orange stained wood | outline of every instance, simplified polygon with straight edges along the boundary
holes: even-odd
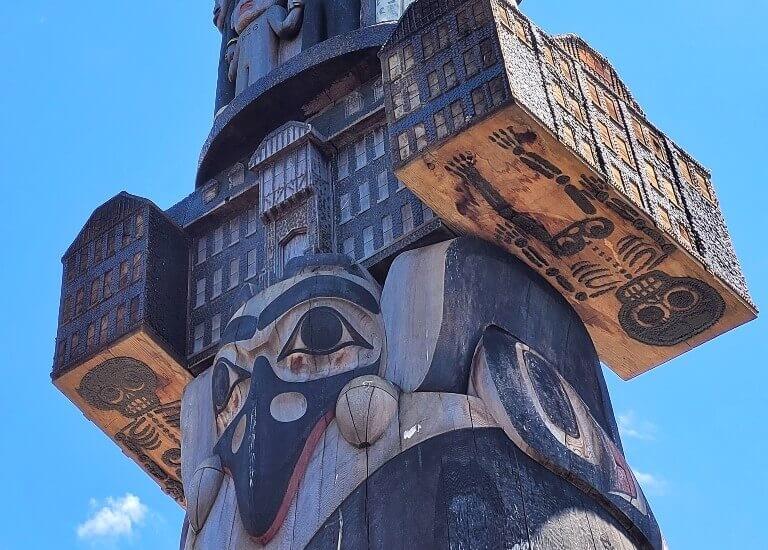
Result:
[[[563,144],[517,102],[464,129],[460,133],[430,147],[396,170],[397,176],[429,207],[456,229],[497,243],[538,271],[568,299],[587,326],[602,360],[624,379],[630,379],[668,361],[756,317],[756,310],[727,284],[706,269],[703,263],[674,239],[624,193],[612,185],[582,157]]]
[[[183,391],[191,376],[164,347],[159,339],[146,328],[140,328],[55,379],[54,384],[95,424],[114,441],[171,496],[183,505],[183,494],[180,482],[180,451],[181,431],[179,425],[180,403]],[[93,405],[78,391],[85,376],[106,362],[120,358],[130,358],[142,363],[150,368],[155,378],[156,405],[139,415],[125,416],[117,409],[103,410]]]

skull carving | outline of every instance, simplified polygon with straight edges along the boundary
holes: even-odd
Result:
[[[99,410],[120,412],[124,417],[133,419],[160,406],[160,402],[156,393],[157,385],[157,378],[153,371],[145,364],[134,359],[124,357],[107,360],[84,376],[77,391],[88,403]]]
[[[674,346],[700,334],[714,325],[722,318],[725,310],[725,303],[715,289],[702,281],[694,279],[674,277],[659,271],[654,271],[632,281],[617,292],[617,296],[623,306],[619,314],[619,319],[623,328],[634,339],[653,346]]]

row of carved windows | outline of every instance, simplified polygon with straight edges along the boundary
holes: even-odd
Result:
[[[371,181],[365,180],[357,186],[358,204],[357,213],[353,213],[352,196],[351,192],[347,192],[340,195],[339,211],[340,213],[340,223],[344,223],[352,219],[355,215],[363,212],[369,209],[371,204]],[[376,198],[377,202],[382,202],[387,199],[390,195],[388,171],[384,170],[377,174],[375,184],[377,193]],[[396,192],[404,188],[401,182],[398,179]]]
[[[197,240],[196,253],[196,264],[199,265],[223,251],[226,242],[226,246],[232,246],[240,242],[242,230],[241,215],[237,214],[225,223],[215,228],[212,233],[202,236]],[[246,215],[247,223],[245,237],[253,235],[256,231],[258,222],[258,207],[255,206],[247,210]]]
[[[385,128],[382,126],[362,137],[353,144],[341,150],[337,157],[337,178],[339,181],[349,176],[352,171],[356,171],[361,169],[385,154]],[[369,141],[372,145],[372,147],[367,146]]]
[[[370,225],[363,228],[361,235],[362,241],[362,257],[357,254],[357,236],[352,236],[344,240],[341,247],[341,251],[350,258],[354,260],[360,260],[365,259],[373,255],[376,251],[374,236],[374,226]],[[386,247],[393,242],[395,237],[393,219],[392,213],[388,213],[381,217],[380,229],[382,237],[382,247]],[[414,217],[412,207],[410,201],[400,208],[400,214],[401,230],[398,236],[406,235],[414,230]],[[426,222],[434,217],[434,213],[426,206],[422,205],[422,211],[423,221]]]
[[[208,300],[213,300],[221,296],[223,292],[231,290],[237,287],[241,281],[251,279],[257,275],[259,266],[257,249],[252,249],[245,254],[244,263],[240,257],[230,259],[227,269],[227,279],[226,286],[224,286],[224,268],[221,267],[215,270],[210,280],[210,286],[208,278],[204,277],[197,280],[195,284],[195,291],[193,303],[193,307],[196,308],[203,306]],[[243,278],[242,267],[246,268]],[[210,287],[210,297],[208,292]]]
[[[208,324],[204,322],[195,326],[193,332],[192,353],[195,354],[201,352],[205,347],[206,325]],[[217,344],[221,339],[222,327],[222,317],[221,313],[211,316],[210,325],[210,336],[209,345]]]
[[[78,252],[70,254],[65,268],[67,281],[71,281],[77,276],[85,273],[89,267],[95,267],[105,259],[114,256],[117,250],[117,244],[118,228],[120,228],[120,241],[123,248],[127,246],[136,239],[140,239],[144,236],[145,226],[143,213],[140,212],[125,220],[86,244]]]
[[[132,259],[121,262],[119,268],[110,270],[92,280],[88,287],[80,287],[74,294],[66,294],[62,308],[61,324],[65,324],[101,302],[110,298],[114,293],[126,289],[129,285],[138,281],[142,278],[143,264],[143,254],[139,252],[134,255]]]
[[[115,337],[122,335],[128,328],[136,324],[139,320],[139,298],[137,295],[128,302],[120,303],[115,309],[104,314],[97,323],[90,323],[86,328],[83,336],[80,331],[75,331],[66,339],[60,339],[57,343],[57,361],[61,363],[80,356],[84,353],[90,353],[96,350],[99,345],[105,345]]]

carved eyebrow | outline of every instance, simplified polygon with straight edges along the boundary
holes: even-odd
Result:
[[[258,319],[257,326],[258,330],[262,330],[296,305],[313,298],[340,298],[356,304],[374,314],[380,313],[380,306],[377,299],[365,288],[347,279],[335,276],[319,275],[302,280],[279,296],[264,308]]]

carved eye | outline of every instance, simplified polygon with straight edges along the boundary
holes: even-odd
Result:
[[[294,354],[302,354],[312,356],[326,356],[351,346],[357,346],[363,349],[372,350],[373,346],[361,336],[339,312],[329,306],[321,306],[310,309],[302,316],[296,325],[277,359],[278,362]]]
[[[234,391],[241,382],[250,378],[250,373],[244,369],[224,359],[220,359],[214,368],[212,379],[212,395],[214,407],[217,416],[222,414],[228,407]],[[236,408],[239,408],[239,402]]]

